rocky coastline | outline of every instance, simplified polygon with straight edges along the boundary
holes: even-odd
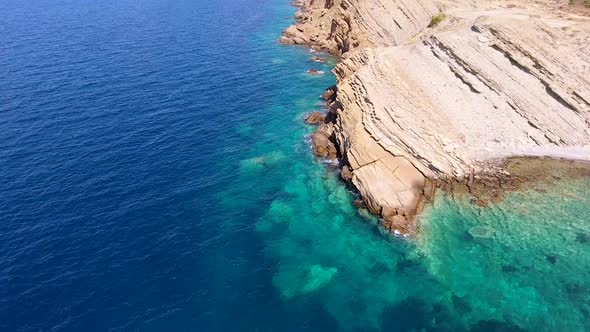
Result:
[[[574,163],[557,159],[590,160],[590,18],[584,9],[569,8],[566,2],[545,1],[468,1],[301,0],[291,3],[299,8],[295,16],[296,23],[285,30],[281,39],[282,44],[304,45],[341,57],[334,70],[338,83],[323,94],[329,112],[322,120],[315,113],[307,122],[319,125],[311,140],[314,153],[320,157],[340,160],[341,177],[361,194],[362,200],[358,205],[381,217],[384,228],[399,234],[415,234],[417,230],[416,216],[439,188],[450,193],[469,193],[473,203],[482,206],[502,199],[504,191],[517,190],[541,180],[548,181],[546,170],[562,166],[571,175],[589,176],[587,163]]]

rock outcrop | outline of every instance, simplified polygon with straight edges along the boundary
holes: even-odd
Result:
[[[331,123],[327,123],[319,126],[315,133],[311,134],[311,139],[312,149],[316,156],[324,158],[331,160],[336,160],[338,157],[338,152],[335,144],[334,137],[334,125]]]
[[[429,21],[440,9],[431,0],[396,1],[374,0],[306,0],[293,3],[302,9],[296,13],[295,18],[298,23],[285,30],[281,42],[291,44],[308,44],[317,49],[325,50],[335,54],[342,54],[357,49],[368,47],[397,45],[402,43],[421,31]]]
[[[501,171],[492,161],[514,156],[543,156],[590,159],[590,18],[572,13],[567,4],[544,0],[498,1],[366,0],[305,0],[296,16],[298,23],[286,30],[282,42],[309,45],[344,56],[334,70],[339,84],[327,93],[330,112],[335,116],[317,135],[324,141],[333,142],[344,165],[343,177],[358,189],[370,211],[382,216],[389,229],[412,233],[414,226],[411,222],[425,198],[431,195],[433,182],[442,179],[473,181],[473,174],[493,174]],[[445,13],[443,21],[429,29],[431,18],[441,11]]]
[[[304,121],[305,123],[313,125],[318,125],[324,122],[324,116],[321,112],[315,111],[317,112],[312,112],[306,115],[305,114]]]

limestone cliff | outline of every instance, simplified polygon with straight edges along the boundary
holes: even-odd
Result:
[[[334,143],[343,162],[343,176],[358,189],[372,212],[381,215],[390,229],[411,232],[413,225],[408,223],[419,209],[424,196],[431,192],[428,179],[454,178],[472,182],[474,176],[502,172],[489,161],[514,156],[545,156],[590,159],[590,18],[573,11],[564,3],[545,1],[464,1],[396,0],[305,0],[296,16],[298,23],[286,30],[282,41],[286,43],[307,44],[344,56],[334,70],[339,82],[329,102],[333,119],[319,130]],[[434,15],[444,19],[436,25],[430,21]]]
[[[310,44],[320,49],[324,49],[336,54],[342,54],[359,48],[387,46],[401,44],[424,29],[431,17],[439,11],[439,7],[429,0],[399,1],[369,0],[306,0],[293,2],[302,9],[296,13],[295,17],[298,23],[285,30],[283,42],[298,44]]]

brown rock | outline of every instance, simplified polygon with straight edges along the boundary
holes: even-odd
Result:
[[[471,201],[472,204],[479,207],[488,207],[489,205],[489,201],[484,200],[480,198],[473,198]]]
[[[427,180],[425,183],[423,191],[423,196],[426,201],[433,201],[436,189],[436,185],[433,181]]]
[[[349,166],[345,165],[344,165],[340,173],[342,179],[345,181],[350,183],[353,177],[353,174]]]
[[[361,199],[355,199],[353,205],[358,209],[365,209],[366,207],[366,206],[365,202]]]
[[[285,38],[281,38],[281,43],[286,44],[298,44],[296,45],[304,44],[308,43],[306,34],[303,32],[303,28],[301,26],[297,25],[291,25],[291,26],[284,30],[283,33],[283,37]]]
[[[389,230],[392,233],[396,235],[414,235],[417,231],[414,223],[409,216],[397,215],[389,215],[391,216],[384,217],[382,222],[382,226]]]
[[[317,125],[318,125],[324,122],[324,115],[320,112],[314,112],[307,114],[304,118],[304,122],[308,124]]]
[[[292,39],[294,44],[298,45],[302,45],[307,43],[304,39],[297,37],[293,37],[293,39]]]
[[[282,44],[289,45],[294,44],[294,41],[290,38],[285,36],[281,36],[279,43]]]
[[[323,58],[315,56],[312,56],[311,61],[313,62],[322,63],[326,63],[326,60]]]
[[[336,86],[332,86],[325,90],[326,91],[322,94],[321,98],[326,101],[329,102],[333,102],[336,98]]]
[[[319,126],[317,131],[311,135],[312,143],[312,147],[314,154],[320,157],[328,158],[333,160],[337,159],[337,150],[331,138],[333,134],[333,124],[323,124]]]
[[[298,36],[302,36],[302,33],[298,30],[296,25],[290,25],[283,33],[284,35],[290,37]]]
[[[306,72],[309,74],[315,76],[324,74],[324,72],[322,71],[320,71],[316,69],[311,69]]]

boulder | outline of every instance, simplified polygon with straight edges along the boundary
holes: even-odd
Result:
[[[353,175],[353,174],[349,166],[345,165],[344,165],[341,170],[340,174],[342,179],[347,182],[349,183],[352,181]]]
[[[311,61],[313,62],[322,63],[326,63],[326,60],[323,58],[315,56],[312,56]]]
[[[330,124],[323,124],[319,126],[317,131],[311,135],[311,141],[313,151],[315,155],[320,157],[327,158],[333,160],[337,159],[337,150],[334,144],[333,139],[333,126],[330,122]]]
[[[304,118],[304,122],[308,124],[314,125],[318,125],[324,122],[324,115],[320,112],[316,112],[318,111],[307,114]]]
[[[336,98],[336,90],[337,90],[336,86],[332,86],[325,90],[326,91],[322,94],[321,98],[326,101],[329,102],[333,102]]]
[[[298,45],[302,45],[307,43],[304,39],[297,37],[293,37],[292,40],[294,44]]]
[[[307,71],[307,73],[314,76],[323,75],[324,73],[323,71],[315,69],[311,69]]]

